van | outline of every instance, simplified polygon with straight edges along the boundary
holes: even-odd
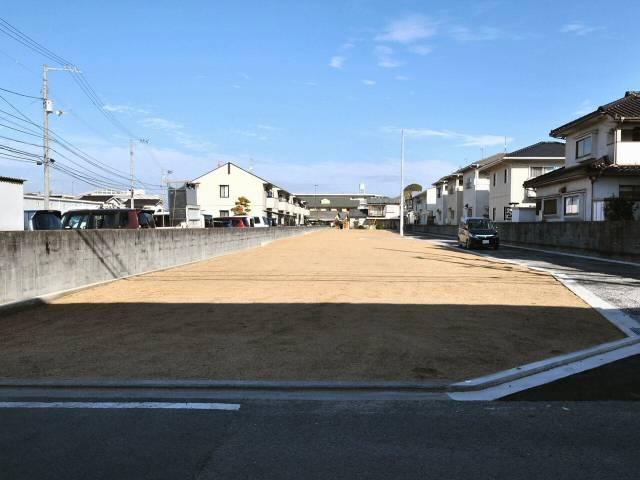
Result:
[[[270,226],[269,218],[265,216],[253,216],[253,224],[252,226],[256,228],[265,228]]]
[[[57,230],[62,229],[62,224],[61,219],[62,215],[60,211],[56,210],[28,210],[24,212],[24,229],[29,231],[42,230]]]
[[[62,229],[126,229],[155,228],[155,221],[152,212],[140,210],[128,209],[96,209],[92,210],[71,210],[65,213],[62,218]]]

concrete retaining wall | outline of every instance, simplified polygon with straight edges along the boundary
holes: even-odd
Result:
[[[506,222],[497,224],[500,234],[501,242],[533,246],[574,249],[602,254],[640,257],[640,222],[636,221],[620,222],[608,222]],[[455,237],[457,233],[457,226],[449,225],[415,225],[408,227],[413,231],[438,235]]]
[[[0,304],[23,300],[43,295],[158,269],[170,267],[258,246],[266,242],[311,232],[323,227],[278,227],[274,228],[231,229],[171,229],[135,230],[36,231],[0,232]]]

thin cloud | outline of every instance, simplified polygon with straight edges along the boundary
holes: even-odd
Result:
[[[374,52],[377,58],[377,65],[383,68],[395,68],[403,65],[403,63],[399,61],[394,58],[394,50],[386,45],[379,45],[375,47]]]
[[[131,115],[136,114],[144,115],[148,115],[149,111],[141,108],[124,105],[110,104],[106,104],[103,108],[108,111],[118,113]]]
[[[597,31],[605,29],[601,27],[592,26],[580,21],[576,21],[567,24],[563,26],[560,30],[560,32],[574,35],[579,36],[584,36]]]
[[[330,67],[337,69],[342,69],[346,61],[346,57],[336,55],[338,56],[335,56],[331,57],[329,64]]]
[[[595,110],[595,108],[592,103],[590,99],[586,99],[581,102],[581,103],[578,109],[574,114],[578,116],[582,116],[590,113]]]
[[[138,123],[142,126],[163,132],[176,143],[183,146],[189,150],[201,152],[211,150],[215,145],[208,141],[204,140],[185,132],[182,124],[160,117],[148,117],[139,120]]]
[[[425,45],[414,45],[410,47],[409,46],[409,51],[418,55],[424,56],[432,52],[434,50],[430,47]]]
[[[394,42],[404,44],[408,44],[433,36],[437,33],[437,24],[424,15],[410,15],[398,20],[393,21],[387,25],[383,32],[375,37],[376,40],[382,42]]]
[[[376,81],[368,79],[363,79],[362,82],[364,85],[369,86],[374,86],[376,85]]]
[[[395,80],[400,81],[406,81],[410,80],[410,77],[402,75],[396,75],[394,78]]]
[[[461,141],[460,146],[478,146],[483,147],[502,145],[505,143],[505,136],[500,135],[480,134],[469,134],[446,130],[439,130],[423,128],[409,128],[404,130],[405,135],[412,137],[419,138],[437,137],[438,138]],[[383,127],[381,131],[388,133],[399,134],[402,130],[397,127]],[[506,143],[513,142],[513,137],[506,137]]]
[[[494,40],[500,38],[501,34],[500,30],[496,28],[484,26],[476,29],[472,29],[468,27],[459,25],[451,26],[448,33],[455,40],[462,43]]]

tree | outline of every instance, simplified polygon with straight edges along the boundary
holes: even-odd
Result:
[[[407,185],[404,189],[404,194],[405,200],[410,200],[412,197],[412,192],[418,192],[422,191],[422,187],[421,185],[416,183],[411,183],[413,184]]]
[[[251,212],[250,205],[250,200],[241,195],[235,203],[235,207],[230,210],[235,214],[233,215],[240,216],[247,215]]]
[[[613,221],[626,220],[634,220],[634,211],[636,207],[632,201],[619,197],[613,197],[613,196],[605,200],[605,219]]]

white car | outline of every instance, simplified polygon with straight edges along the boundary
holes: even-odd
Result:
[[[255,216],[251,218],[253,219],[253,224],[252,226],[256,228],[266,228],[270,226],[270,221],[267,217],[263,216]]]

